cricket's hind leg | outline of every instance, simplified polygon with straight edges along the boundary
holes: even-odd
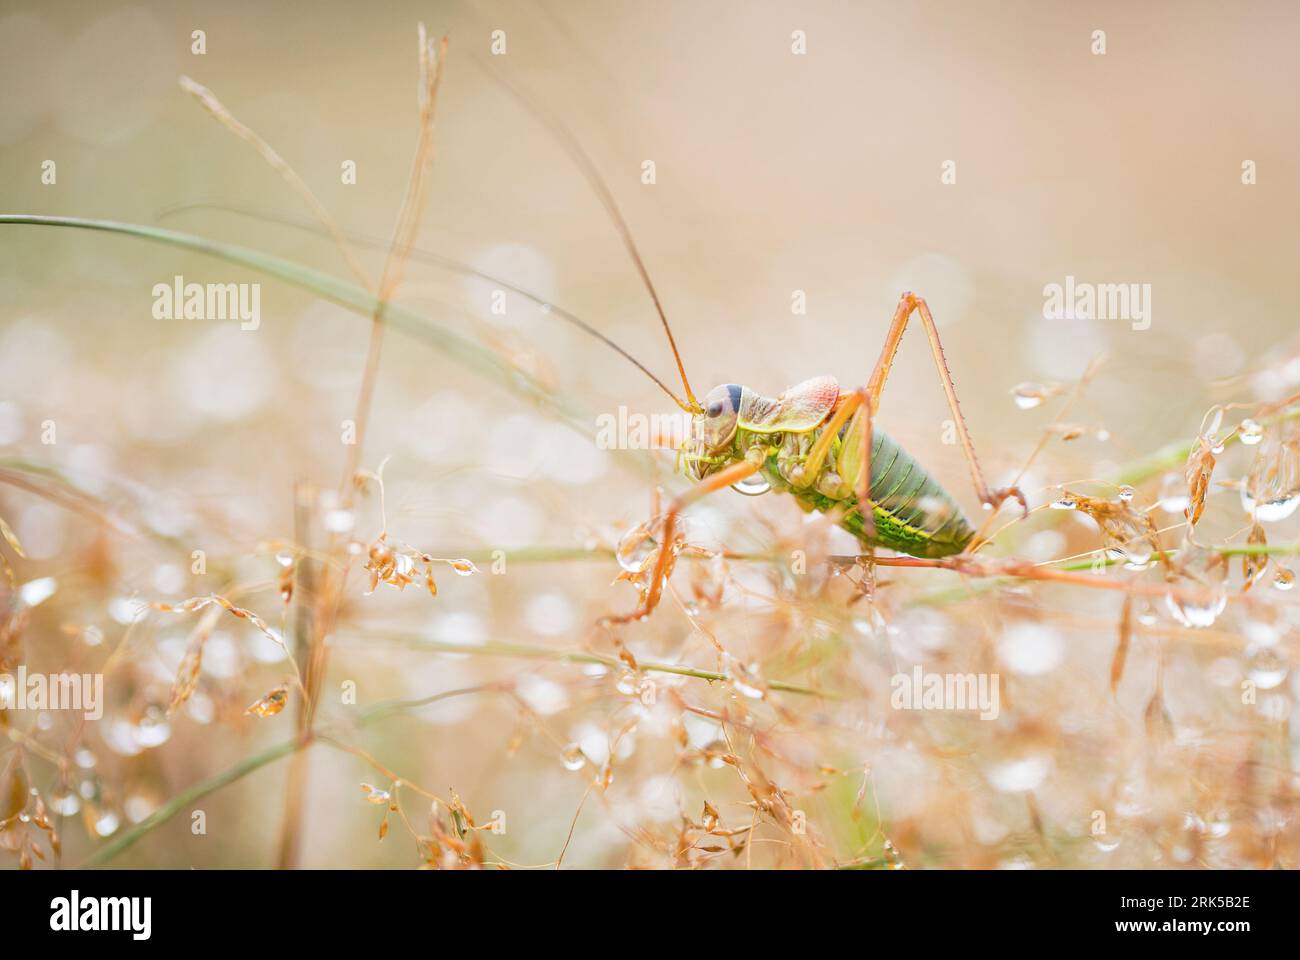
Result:
[[[866,388],[866,410],[870,419],[878,413],[881,395],[910,316],[914,312],[918,313],[930,344],[939,377],[953,418],[960,443],[969,466],[975,490],[982,504],[996,511],[1006,499],[1015,499],[1020,505],[1024,514],[1029,514],[1026,498],[1018,486],[990,489],[986,483],[957,396],[936,325],[925,300],[908,291],[900,298],[879,359]],[[864,475],[870,477],[869,462],[872,432],[868,423],[866,442],[863,446]]]

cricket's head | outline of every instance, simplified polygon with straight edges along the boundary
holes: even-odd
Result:
[[[681,451],[681,470],[688,476],[698,481],[720,469],[734,459],[733,448],[744,387],[736,384],[724,384],[714,388],[703,399],[700,411],[692,415],[689,434]]]

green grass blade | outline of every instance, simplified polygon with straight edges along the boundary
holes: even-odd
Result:
[[[375,297],[361,288],[298,263],[238,245],[208,239],[195,235],[152,226],[97,219],[20,214],[0,214],[0,224],[60,227],[103,232],[137,238],[204,254],[249,268],[296,286],[366,317],[373,317],[379,305]],[[408,309],[388,303],[383,314],[385,323],[434,347],[464,367],[495,382],[589,437],[595,434],[594,418],[584,417],[525,372],[513,366],[488,349]]]

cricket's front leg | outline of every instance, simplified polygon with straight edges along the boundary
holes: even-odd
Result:
[[[710,493],[729,487],[752,475],[760,469],[759,464],[741,460],[706,478],[670,504],[665,515],[662,538],[644,600],[640,606],[627,614],[605,616],[600,621],[601,625],[621,624],[641,620],[650,614],[659,603],[667,577],[671,572],[671,563],[678,518],[684,508]]]
[[[852,486],[868,538],[874,536],[874,515],[869,498],[870,474],[870,453],[872,442],[872,401],[867,390],[859,388],[843,396],[818,438],[811,448],[803,467],[803,475],[797,486],[806,487],[816,483],[819,474],[829,455],[832,444],[846,423],[848,427],[845,433],[837,466],[841,475]]]

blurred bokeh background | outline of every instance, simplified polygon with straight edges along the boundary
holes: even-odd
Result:
[[[1101,476],[1194,432],[1211,403],[1277,400],[1295,388],[1297,159],[1298,12],[1288,3],[603,3],[31,3],[8,0],[0,17],[0,211],[126,220],[227,240],[346,277],[338,250],[317,235],[204,204],[300,219],[310,212],[260,156],[201,110],[176,80],[191,75],[291,163],[347,232],[387,238],[403,201],[416,134],[416,22],[451,38],[436,124],[436,156],[418,246],[536,292],[606,332],[672,384],[673,363],[649,300],[596,195],[549,130],[491,79],[495,70],[570,128],[609,183],[656,282],[697,392],[736,380],[771,395],[816,373],[864,384],[901,291],[915,289],[931,304],[986,472],[1006,483],[1038,442],[1055,405],[1020,411],[1009,393],[1018,383],[1070,382],[1099,354],[1108,359],[1069,418],[1086,428],[1076,441],[1052,440],[1023,482],[1035,506],[1054,498],[1056,485]],[[694,625],[674,604],[619,634],[633,658],[720,669],[715,642],[768,677],[839,691],[842,700],[737,694],[735,685],[667,675],[653,709],[619,668],[418,649],[420,640],[475,646],[510,643],[619,656],[597,617],[635,602],[609,549],[653,508],[648,461],[669,469],[673,455],[608,451],[423,342],[388,333],[361,464],[384,473],[389,536],[439,557],[473,557],[482,572],[464,578],[438,566],[439,593],[367,586],[355,560],[323,687],[320,722],[394,772],[445,799],[453,789],[480,823],[505,810],[508,831],[485,837],[493,861],[554,865],[573,825],[565,866],[890,862],[888,836],[911,866],[1267,864],[1293,776],[1286,719],[1243,717],[1236,687],[1263,632],[1289,651],[1290,612],[1238,613],[1208,632],[1152,621],[1114,698],[1106,686],[1121,598],[1104,591],[1025,593],[955,612],[911,600],[952,583],[932,571],[899,571],[875,610],[820,573],[801,586],[763,567],[678,573],[686,593],[713,575],[732,597]],[[295,546],[294,484],[336,488],[347,459],[338,424],[355,413],[369,320],[286,285],[196,254],[107,234],[6,224],[0,230],[0,459],[17,471],[50,467],[121,520],[128,533],[16,486],[0,487],[0,508],[28,555],[10,559],[17,584],[54,577],[56,592],[25,614],[21,650],[40,669],[105,669],[108,707],[102,722],[10,716],[51,755],[27,748],[30,783],[63,808],[64,863],[77,863],[185,788],[293,735],[295,707],[261,720],[241,711],[292,672],[281,650],[244,621],[217,622],[194,699],[167,717],[168,692],[199,614],[141,613],[139,606],[248,585],[237,602],[282,629],[276,554]],[[588,419],[613,411],[672,412],[656,388],[616,355],[518,296],[494,316],[491,284],[413,263],[397,301],[524,367]],[[274,866],[288,769],[281,760],[203,798],[207,836],[192,835],[188,807],[113,861],[132,866]],[[356,784],[392,785],[364,758],[318,745],[308,753],[300,864],[410,867],[421,860],[405,829],[375,838],[381,811]],[[884,398],[881,423],[977,513],[923,336],[907,337]],[[915,662],[999,666],[1010,684],[998,724],[890,715],[888,675]],[[698,509],[695,534],[736,551],[847,548],[783,499],[725,493]],[[682,853],[680,826],[710,800],[727,828],[748,828],[758,768],[808,810],[812,846],[761,818],[752,851]],[[151,289],[179,274],[196,283],[261,281],[262,325],[153,319]],[[1150,284],[1152,324],[1043,318],[1043,287],[1065,281]],[[1039,560],[1095,548],[1095,533],[1043,523],[1005,545]],[[357,709],[499,681],[508,687],[449,699],[353,730]],[[1172,742],[1154,746],[1148,706],[1162,649]],[[380,531],[374,489],[359,499],[351,533],[365,545]],[[430,800],[406,787],[402,812],[425,834]],[[1096,809],[1113,818],[1106,843],[1087,839]],[[1227,508],[1216,537],[1240,530],[1232,493]],[[193,550],[208,556],[208,574],[191,573]],[[807,54],[792,54],[792,31],[806,32]],[[358,251],[377,275],[382,252]]]

